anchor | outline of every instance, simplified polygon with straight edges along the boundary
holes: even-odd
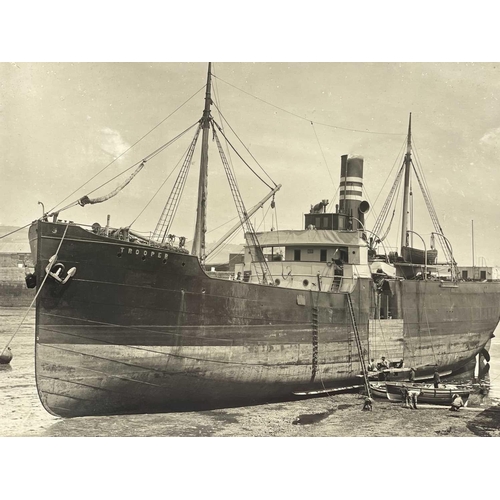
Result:
[[[45,269],[46,273],[55,280],[61,285],[65,285],[76,273],[76,267],[72,267],[67,271],[66,276],[63,277],[65,270],[65,266],[61,263],[57,263],[57,254],[54,254],[49,260],[47,265]]]

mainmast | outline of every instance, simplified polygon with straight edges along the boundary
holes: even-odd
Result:
[[[200,168],[198,196],[197,213],[196,225],[192,250],[192,255],[197,255],[201,262],[205,260],[205,234],[207,229],[206,224],[207,193],[208,181],[208,146],[210,122],[211,102],[211,63],[209,63],[208,68],[205,102],[205,106],[201,122],[203,131],[202,134],[202,144]]]
[[[408,246],[407,228],[408,224],[409,193],[410,178],[411,160],[411,114],[410,112],[409,121],[408,131],[407,146],[407,150],[404,161],[405,168],[404,187],[403,207],[402,220],[401,245],[401,250],[404,246]]]

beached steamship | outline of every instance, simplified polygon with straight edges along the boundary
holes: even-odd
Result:
[[[487,346],[500,317],[500,283],[459,282],[452,256],[449,260],[451,277],[441,280],[426,279],[437,256],[430,251],[419,255],[409,247],[407,224],[403,215],[402,255],[382,255],[377,249],[383,238],[365,228],[364,218],[370,206],[363,199],[363,158],[342,156],[338,205],[329,213],[326,199],[305,213],[303,228],[255,233],[227,162],[219,147],[247,243],[239,279],[230,280],[209,276],[205,268],[206,190],[208,135],[223,133],[211,115],[211,75],[209,67],[204,110],[193,143],[202,134],[202,148],[196,228],[192,252],[186,250],[182,239],[176,245],[168,231],[195,146],[191,147],[153,237],[145,239],[127,228],[91,227],[59,220],[56,214],[48,214],[33,223],[29,233],[38,295],[36,305],[36,380],[41,402],[50,413],[65,416],[141,413],[252,404],[361,384],[366,360],[383,355],[415,368],[419,378],[431,376],[437,366],[442,375],[460,370]],[[405,178],[405,201],[407,207],[411,152],[411,127],[402,171]],[[84,196],[79,201],[80,205],[96,201]],[[279,185],[272,187],[273,200]]]

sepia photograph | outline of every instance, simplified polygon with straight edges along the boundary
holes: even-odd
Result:
[[[0,63],[0,438],[298,438],[429,438],[500,437],[500,327],[499,116],[500,64],[492,61],[464,62],[426,58],[314,57],[237,57],[174,56],[172,48],[157,58],[121,57],[22,57]],[[334,447],[337,440],[314,440]]]
[[[2,415],[5,435],[81,434],[82,417],[97,417],[86,433],[93,435],[100,418],[161,420],[157,428],[99,427],[97,434],[140,435],[167,432],[172,435],[328,436],[495,435],[498,430],[495,332],[500,316],[500,270],[495,161],[500,135],[491,106],[498,83],[497,63],[219,63],[3,63],[4,101],[3,118],[9,125],[9,140],[4,140],[2,199],[8,210],[2,214],[2,390],[13,408]],[[392,413],[382,426],[377,412]],[[451,409],[445,420],[434,416]],[[10,418],[13,409],[23,420]]]

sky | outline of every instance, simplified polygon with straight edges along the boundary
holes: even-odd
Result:
[[[214,62],[212,67],[214,99],[226,120],[258,162],[254,161],[226,126],[229,140],[257,173],[267,180],[260,167],[282,188],[276,196],[276,211],[261,209],[252,220],[260,230],[302,228],[303,215],[314,204],[325,198],[334,201],[339,181],[341,154],[355,154],[364,156],[365,197],[372,205],[365,227],[373,227],[398,169],[411,111],[416,160],[421,165],[443,231],[452,244],[455,258],[460,265],[472,265],[472,225],[476,264],[500,265],[500,234],[498,220],[500,121],[498,105],[500,65],[493,63],[299,63]],[[0,141],[1,147],[0,224],[21,226],[42,215],[41,200],[47,210],[55,206],[154,128],[159,126],[84,187],[68,198],[64,205],[83,196],[154,151],[200,119],[203,108],[207,63],[11,63],[0,63]],[[96,221],[104,225],[109,213],[113,227],[130,225],[181,159],[195,132],[190,131],[152,161],[119,195],[104,204],[73,208],[61,213],[61,218],[91,224]],[[236,212],[215,143],[211,139],[209,158],[209,202],[207,242],[214,242],[235,223]],[[198,144],[172,233],[192,238],[194,228],[200,152]],[[230,150],[229,154],[246,207],[250,208],[270,191]],[[132,227],[146,233],[155,228],[177,174],[177,169]],[[414,229],[428,243],[432,228],[418,185],[414,180]],[[126,178],[125,174],[92,194],[105,195]],[[398,213],[386,245],[397,248]],[[222,124],[218,109],[211,109],[215,120]],[[243,242],[241,233],[231,242]],[[167,118],[191,96],[187,104]],[[413,245],[423,247],[417,237]]]

